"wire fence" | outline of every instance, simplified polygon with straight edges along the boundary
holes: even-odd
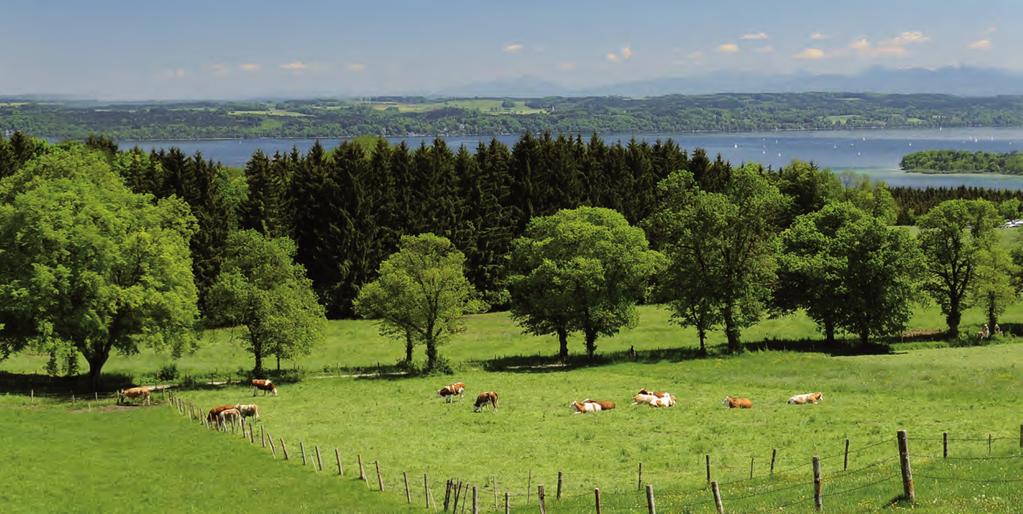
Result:
[[[911,478],[907,478],[908,463],[927,466],[945,462],[947,472],[953,471],[955,462],[993,461],[1007,463],[1023,458],[1023,426],[1018,448],[1012,453],[1005,453],[1004,443],[997,454],[948,455],[949,442],[975,442],[1016,441],[1016,437],[1002,435],[985,437],[920,437],[912,440],[922,443],[941,442],[934,448],[917,444],[914,454],[891,438],[883,438],[859,445],[846,440],[842,451],[815,458],[816,463],[830,462],[826,475],[807,458],[803,463],[776,467],[777,453],[797,454],[798,448],[773,448],[771,465],[761,467],[760,475],[755,473],[755,468],[715,462],[709,455],[702,456],[703,471],[673,466],[669,469],[643,469],[642,464],[615,474],[617,486],[609,488],[589,488],[559,472],[557,481],[531,473],[524,484],[491,476],[478,480],[424,474],[413,477],[405,471],[397,472],[356,452],[356,471],[345,469],[344,464],[352,465],[352,453],[342,453],[338,449],[307,446],[301,441],[288,447],[283,438],[260,425],[257,438],[254,423],[245,423],[245,417],[225,424],[171,393],[167,403],[192,422],[197,421],[208,429],[240,435],[254,445],[269,447],[275,459],[297,461],[318,471],[334,472],[341,476],[355,476],[373,490],[398,492],[411,504],[417,504],[433,512],[467,512],[520,510],[526,506],[533,509],[562,502],[571,503],[577,509],[586,502],[608,503],[607,510],[654,508],[653,483],[672,485],[659,490],[669,512],[687,512],[693,509],[713,509],[720,502],[752,508],[747,502],[772,502],[771,509],[782,509],[794,506],[819,504],[822,497],[845,497],[867,489],[886,487],[899,498],[915,499]],[[1002,484],[1023,483],[1023,478],[1007,477],[980,478],[936,473],[929,470],[911,475],[921,481]],[[720,471],[749,473],[744,477],[718,482],[715,475]],[[883,450],[889,455],[872,455]],[[855,465],[849,466],[851,455]]]

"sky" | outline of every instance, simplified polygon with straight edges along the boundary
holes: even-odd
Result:
[[[692,0],[600,1],[389,0],[357,1],[176,0],[172,3],[133,0],[48,1],[0,0],[0,95],[59,94],[116,100],[422,94],[465,85],[527,76],[578,89],[653,78],[708,75],[721,72],[788,73],[852,73],[874,66],[901,68],[913,67],[974,66],[1023,71],[1023,0]]]

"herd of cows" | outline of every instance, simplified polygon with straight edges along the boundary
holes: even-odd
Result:
[[[247,417],[259,418],[259,407],[254,404],[226,404],[210,408],[206,419],[211,422],[224,423],[234,422]],[[643,388],[633,396],[633,405],[645,405],[657,408],[675,407],[677,400],[674,395],[665,391],[653,391]],[[593,413],[615,409],[614,401],[586,399],[582,401],[573,401],[570,406],[576,414]],[[118,403],[132,399],[141,399],[145,404],[149,404],[152,388],[144,387],[135,387],[118,391]],[[478,394],[474,403],[474,412],[480,412],[488,407],[494,412],[498,407],[498,394],[494,391],[486,391]],[[449,403],[456,399],[464,399],[465,391],[465,383],[458,382],[441,387],[436,394]],[[787,403],[794,405],[817,404],[823,400],[823,394],[819,392],[796,394],[789,398]],[[253,395],[258,391],[277,396],[278,390],[275,384],[269,379],[252,379]],[[722,404],[729,408],[751,409],[753,405],[749,398],[726,396]]]

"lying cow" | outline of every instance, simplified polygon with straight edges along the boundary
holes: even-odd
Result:
[[[634,404],[645,404],[654,407],[673,407],[676,403],[676,397],[670,393],[662,391],[651,392],[645,389],[641,389],[641,391],[633,397],[634,401]]]
[[[496,392],[491,391],[481,393],[478,395],[474,403],[474,412],[479,412],[485,409],[488,404],[492,407],[493,411],[496,411],[498,404],[498,396]]]
[[[253,404],[240,404],[235,406],[235,409],[239,411],[239,412],[242,417],[254,417],[255,419],[259,419],[259,410],[257,405]]]
[[[264,392],[264,396],[268,392],[275,396],[278,394],[276,385],[272,381],[268,379],[253,379],[251,382],[254,388],[253,391],[253,396],[255,396],[257,390],[261,390]]]
[[[752,408],[752,402],[749,398],[725,396],[723,403],[726,407],[732,408],[748,409]]]
[[[809,403],[816,404],[823,400],[823,394],[820,392],[801,394],[793,396],[788,399],[788,404],[799,405],[807,404]]]
[[[460,399],[464,399],[464,393],[465,387],[464,383],[458,382],[442,387],[438,392],[439,396],[445,399],[446,402],[451,402],[456,395]]]
[[[147,387],[134,387],[127,389],[122,389],[118,391],[117,404],[126,403],[128,399],[142,398],[144,404],[148,405],[151,404],[151,390]]]
[[[604,410],[609,410],[614,409],[615,405],[612,401],[599,401],[587,399],[581,402],[573,402],[571,405],[577,414],[583,413],[600,412]]]

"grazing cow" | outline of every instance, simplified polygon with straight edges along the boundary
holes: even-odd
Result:
[[[269,392],[274,396],[278,394],[276,385],[272,381],[268,379],[253,379],[251,382],[254,388],[253,391],[253,397],[256,393],[256,390],[260,390],[264,391],[264,395]]]
[[[464,393],[465,387],[464,383],[458,382],[442,387],[438,392],[439,396],[445,399],[446,402],[451,402],[456,395],[460,399],[464,399]]]
[[[748,409],[752,408],[752,404],[751,400],[747,398],[726,396],[723,402],[724,405],[730,408],[735,408]]]
[[[994,326],[994,335],[999,337],[1003,335],[1003,332],[1000,326],[996,323]]]
[[[142,398],[144,404],[151,405],[151,390],[147,387],[134,387],[127,389],[122,389],[118,391],[118,395],[117,404],[126,403],[129,398]]]
[[[220,414],[225,411],[234,409],[237,410],[235,405],[220,405],[210,409],[207,416],[207,421],[214,422],[220,419]]]
[[[479,412],[485,409],[488,404],[492,407],[493,411],[496,411],[498,404],[498,396],[496,392],[491,391],[481,393],[478,395],[474,403],[474,412]]]
[[[257,405],[253,404],[240,404],[235,406],[235,409],[239,411],[242,417],[254,417],[255,419],[259,419],[259,410]]]
[[[241,412],[235,408],[229,408],[231,409],[226,409],[218,413],[217,419],[220,424],[234,423],[242,418]]]
[[[809,403],[816,404],[823,400],[823,394],[820,392],[815,392],[813,393],[809,393],[796,395],[789,398],[788,402],[789,404],[798,405],[808,404]]]

